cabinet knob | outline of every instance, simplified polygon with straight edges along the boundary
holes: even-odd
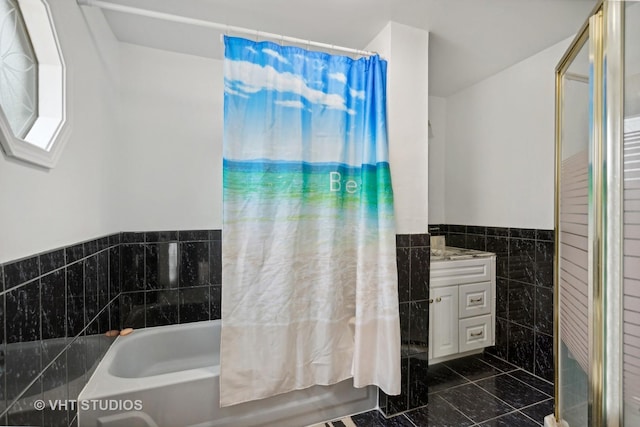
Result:
[[[441,302],[442,298],[441,297],[437,297],[436,300],[436,302]]]
[[[476,338],[474,337],[479,337],[483,336],[483,332],[481,331],[482,332],[477,332],[473,333],[473,331],[470,335],[470,336]]]
[[[431,304],[435,301],[432,299],[433,298],[429,299],[429,303]]]

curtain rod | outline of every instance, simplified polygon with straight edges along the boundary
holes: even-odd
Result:
[[[112,3],[100,0],[77,0],[77,4],[85,6],[92,6],[107,10],[126,13],[158,19],[214,29],[226,32],[240,33],[273,40],[294,43],[353,54],[364,56],[370,56],[377,53],[368,51],[339,46],[292,37],[235,26],[227,25],[199,19],[134,7]]]

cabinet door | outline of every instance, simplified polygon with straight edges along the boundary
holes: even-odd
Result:
[[[492,326],[493,324],[491,315],[485,315],[464,319],[460,319],[459,324],[459,346],[460,352],[463,352],[486,347],[491,345],[493,336]]]
[[[449,286],[447,287],[433,288],[430,292],[430,297],[433,302],[430,305],[430,333],[432,348],[432,357],[436,358],[458,353],[458,286]]]
[[[491,282],[486,282],[482,283],[478,283],[462,285],[459,288],[459,317],[464,318],[491,313],[492,309],[492,303]]]

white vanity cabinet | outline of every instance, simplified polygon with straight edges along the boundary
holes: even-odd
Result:
[[[495,268],[495,255],[474,251],[474,256],[470,256],[466,259],[453,259],[446,257],[439,259],[432,257],[430,281],[429,340],[429,363],[435,363],[479,352],[484,348],[495,344],[495,299],[496,291]]]

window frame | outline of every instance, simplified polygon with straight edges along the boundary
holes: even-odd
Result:
[[[15,135],[2,108],[0,106],[0,143],[6,155],[48,169],[55,167],[64,147],[71,129],[70,118],[68,114],[67,71],[50,8],[46,0],[16,0],[21,11],[38,63],[38,95],[37,118],[23,139]]]

